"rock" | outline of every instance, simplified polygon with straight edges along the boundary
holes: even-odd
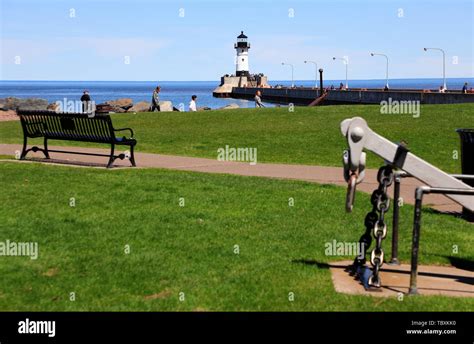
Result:
[[[16,111],[12,110],[0,110],[0,122],[2,121],[6,121],[19,120],[19,118],[17,115]]]
[[[58,103],[50,103],[49,105],[48,103],[47,110],[55,111],[59,111],[60,106],[59,105]]]
[[[122,98],[115,100],[107,101],[106,104],[110,105],[113,109],[114,112],[124,112],[129,109],[133,106],[133,100],[129,98]],[[121,109],[125,111],[123,111],[119,110]]]
[[[197,111],[204,111],[213,110],[209,107],[205,106],[203,107],[199,107],[198,106]]]
[[[13,97],[7,97],[9,98],[0,99],[0,104],[2,104],[1,108],[4,110],[15,110],[18,108],[24,110],[46,110],[48,106],[48,101],[44,99],[36,98],[26,98],[22,99]]]
[[[150,102],[142,101],[141,102],[135,103],[132,107],[127,110],[127,112],[148,112],[150,108]]]
[[[235,103],[230,103],[232,104],[229,104],[223,107],[219,108],[220,109],[228,110],[229,109],[237,109],[241,107],[239,105]]]
[[[160,107],[160,111],[163,112],[172,112],[173,110],[173,106],[171,101],[160,101],[159,103]]]
[[[112,113],[124,113],[128,110],[126,110],[120,107],[116,107],[112,106],[112,109],[109,111]]]

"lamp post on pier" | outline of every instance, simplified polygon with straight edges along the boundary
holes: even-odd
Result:
[[[292,82],[292,86],[290,87],[294,88],[294,65],[292,64],[287,63],[283,62],[282,61],[282,65],[286,65],[291,67]]]
[[[347,91],[348,87],[348,61],[346,57],[333,57],[333,60],[339,59],[343,61],[344,61],[344,63],[346,67],[346,79],[345,88]]]
[[[379,53],[371,53],[371,56],[381,56],[385,57],[386,61],[386,85],[385,85],[388,90],[389,87],[388,81],[389,77],[389,60],[387,55]]]
[[[442,52],[443,60],[443,86],[444,90],[447,90],[446,80],[445,65],[445,51],[443,49],[439,48],[424,48],[424,51],[433,50],[441,51]]]
[[[304,61],[305,64],[310,63],[311,63],[315,65],[315,88],[317,88],[318,80],[318,69],[317,62],[308,60]]]

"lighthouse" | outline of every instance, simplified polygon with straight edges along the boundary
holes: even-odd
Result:
[[[250,46],[247,40],[249,38],[241,30],[241,34],[237,38],[237,43],[234,44],[234,48],[236,49],[236,76],[249,76],[248,48],[249,50]]]
[[[249,72],[248,51],[250,49],[250,45],[247,40],[248,38],[242,30],[241,33],[237,38],[237,42],[233,45],[236,51],[236,59],[235,61],[236,73],[231,75],[228,74],[222,75],[220,84],[213,92],[213,97],[232,97],[235,88],[262,88],[269,87],[267,77],[262,73],[255,73],[251,75]]]

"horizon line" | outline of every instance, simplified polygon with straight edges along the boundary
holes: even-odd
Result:
[[[6,80],[0,79],[0,82],[17,82],[21,81],[30,82],[159,82],[220,82],[217,80],[153,80],[61,80],[57,79],[53,80],[43,79],[10,79]],[[389,80],[411,80],[442,79],[442,77],[428,77],[424,78],[389,78]],[[385,81],[385,78],[376,78],[374,79],[348,79],[351,81]],[[474,76],[466,76],[462,77],[447,77],[446,80],[455,79],[473,79]],[[303,81],[314,82],[316,79],[296,79],[293,81]],[[279,82],[283,81],[287,82],[291,82],[291,80],[284,79],[280,80],[275,79],[270,82]],[[343,80],[339,78],[337,79],[325,79],[326,81]]]

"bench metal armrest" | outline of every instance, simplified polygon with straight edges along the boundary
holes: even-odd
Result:
[[[121,128],[119,129],[114,129],[114,131],[122,131],[126,130],[130,131],[131,135],[131,139],[132,138],[134,137],[134,133],[132,129],[130,128]]]

